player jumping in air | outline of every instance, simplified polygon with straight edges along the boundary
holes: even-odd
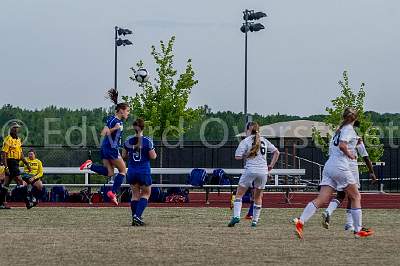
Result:
[[[81,170],[85,169],[89,169],[101,175],[110,177],[114,176],[114,182],[111,190],[107,192],[107,195],[114,204],[118,206],[116,195],[124,180],[126,175],[126,165],[120,154],[119,147],[120,149],[123,130],[123,120],[127,119],[129,115],[130,109],[127,103],[118,103],[118,93],[116,89],[111,89],[107,92],[109,97],[115,105],[115,114],[107,119],[106,124],[101,133],[104,137],[101,146],[100,152],[103,165],[94,164],[91,160],[85,161],[80,167]],[[114,167],[118,168],[118,173],[114,175]]]

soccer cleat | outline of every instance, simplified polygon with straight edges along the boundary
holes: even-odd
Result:
[[[11,209],[9,206],[2,204],[0,205],[0,209]]]
[[[371,236],[374,234],[374,231],[370,230],[372,229],[363,228],[358,232],[354,232],[355,239],[356,238],[363,238]]]
[[[349,224],[345,224],[344,229],[346,231],[354,232],[355,231],[353,225]]]
[[[252,221],[251,226],[253,228],[257,227],[257,222],[256,221]]]
[[[304,224],[301,222],[299,218],[295,218],[294,217],[293,222],[295,226],[295,230],[297,235],[301,240],[303,237],[303,228]]]
[[[240,222],[240,218],[238,217],[232,217],[231,221],[229,222],[228,227],[234,227],[235,225],[236,224]]]
[[[144,226],[145,224],[143,220],[141,218],[134,216],[133,218],[132,225],[135,226]]]
[[[322,214],[322,218],[321,222],[322,226],[326,229],[329,229],[330,217],[329,213],[326,211],[325,210]]]
[[[248,214],[245,216],[246,221],[247,220],[252,220],[253,216]]]
[[[80,170],[89,169],[92,164],[92,160],[88,160],[86,161],[80,166]]]
[[[26,208],[29,209],[33,208],[35,206],[33,202],[28,201],[27,203],[26,201]]]
[[[116,206],[118,206],[118,203],[116,195],[111,191],[111,190],[107,192],[107,195],[111,202]]]

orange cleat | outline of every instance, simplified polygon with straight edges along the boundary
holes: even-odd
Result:
[[[295,218],[294,217],[293,222],[295,225],[295,230],[297,235],[301,240],[303,237],[303,228],[304,224],[301,222],[299,218]]]
[[[86,161],[80,166],[80,170],[89,169],[92,164],[92,160],[88,160]]]
[[[354,236],[357,238],[363,238],[371,236],[375,233],[374,232],[372,229],[366,228],[363,227],[359,232],[354,232]]]
[[[253,218],[254,217],[248,214],[245,216],[246,221],[247,220],[252,220]]]
[[[118,203],[116,195],[111,191],[111,190],[107,192],[107,195],[112,203],[116,206],[118,206]]]

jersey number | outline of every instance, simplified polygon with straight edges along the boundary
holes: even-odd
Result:
[[[134,150],[133,154],[132,156],[134,161],[139,162],[141,161],[141,151],[140,149],[138,150]]]
[[[339,132],[338,134],[337,132],[333,138],[333,142],[334,146],[338,146],[339,145],[340,135],[342,133]]]
[[[266,153],[266,147],[265,142],[261,141],[260,146],[260,153],[264,156]]]

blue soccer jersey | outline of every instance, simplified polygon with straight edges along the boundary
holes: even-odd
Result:
[[[121,146],[121,142],[123,130],[123,121],[114,116],[110,116],[107,120],[106,122],[106,126],[110,129],[114,128],[116,124],[117,124],[121,125],[119,129],[113,132],[109,136],[105,136],[102,143],[102,148],[105,149],[118,149],[119,146]]]
[[[138,138],[135,136],[129,138],[125,141],[124,146],[128,153],[128,172],[133,172],[131,171],[142,173],[150,173],[150,162],[149,151],[154,150],[154,145],[151,139],[147,137],[141,137],[141,148],[134,148],[138,141]]]

